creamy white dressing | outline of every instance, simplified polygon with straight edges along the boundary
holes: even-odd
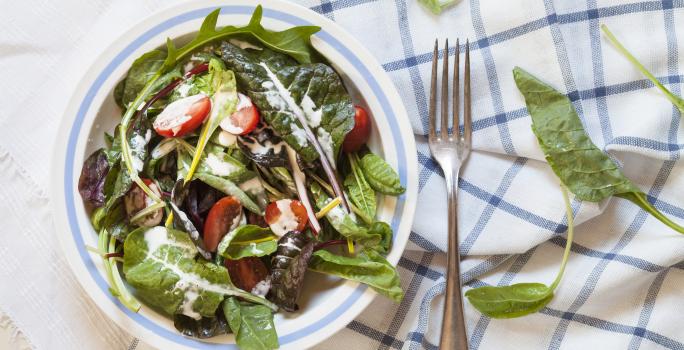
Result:
[[[192,70],[195,66],[194,62],[192,61],[190,61],[186,63],[183,68],[184,70],[184,72],[188,72]]]
[[[292,136],[294,136],[296,141],[299,146],[304,147],[307,145],[308,141],[305,130],[300,127],[293,121],[290,125],[291,133]]]
[[[260,191],[263,187],[258,177],[254,177],[244,182],[239,185],[239,188],[245,192],[249,193],[253,193],[260,192]]]
[[[340,222],[344,220],[345,215],[347,215],[347,212],[341,206],[340,204],[329,211],[326,215],[331,222]]]
[[[317,137],[323,151],[325,155],[329,161],[332,167],[334,168],[336,167],[334,153],[333,141],[331,135],[323,128],[319,128],[317,131]]]
[[[312,99],[307,94],[302,98],[301,105],[303,111],[306,117],[307,122],[310,127],[315,128],[319,126],[321,121],[322,115],[322,109],[316,110],[316,106]]]
[[[249,42],[233,38],[229,40],[230,43],[235,46],[239,47],[239,48],[244,50],[246,49],[263,50],[263,48],[259,46],[257,46]]]
[[[220,145],[226,147],[232,146],[237,140],[237,139],[236,135],[235,135],[223,130],[222,129],[218,135],[218,139],[217,140]]]
[[[257,283],[250,292],[252,294],[257,296],[264,297],[267,295],[270,290],[271,286],[270,276],[265,279]]]
[[[203,316],[201,314],[193,309],[193,305],[198,298],[200,296],[196,287],[192,286],[184,290],[184,298],[183,302],[180,307],[180,313],[196,320],[200,320]],[[176,286],[174,289],[178,288]]]
[[[187,82],[184,83],[177,87],[177,90],[180,96],[183,97],[187,97],[189,92],[193,87],[193,84],[191,84]]]
[[[252,253],[257,254],[263,254],[264,252],[263,250],[259,249],[257,244],[253,242],[250,242],[249,247],[249,249]]]
[[[151,157],[154,159],[159,159],[163,157],[171,152],[177,148],[177,141],[173,138],[169,138],[162,141],[155,147],[151,153]]]
[[[284,144],[282,141],[278,143],[274,144],[270,140],[266,140],[263,145],[257,142],[244,142],[244,145],[249,149],[252,154],[263,155],[267,154],[271,150],[273,150],[274,154],[280,153]]]
[[[301,251],[301,248],[297,246],[293,243],[294,241],[295,240],[291,237],[288,237],[286,241],[284,242],[278,243],[279,248],[280,246],[299,251]]]
[[[144,235],[144,239],[147,245],[148,249],[148,254],[155,252],[163,245],[167,245],[171,244],[171,243],[167,236],[167,230],[165,227],[157,226],[150,229],[146,231]]]
[[[224,118],[219,125],[224,130],[232,134],[239,135],[244,133],[244,129],[233,124],[232,119],[229,115],[228,117]],[[246,96],[238,92],[238,102],[235,109],[236,112],[249,107],[253,105],[250,99]]]
[[[214,154],[209,154],[205,161],[206,164],[209,168],[213,175],[218,176],[228,176],[234,172],[239,170],[240,168],[233,164],[225,161],[221,159]]]
[[[132,164],[134,169],[139,172],[143,170],[144,164],[143,160],[138,157],[140,155],[144,153],[147,144],[150,138],[139,135],[135,135],[130,141],[129,146],[130,144],[131,153],[136,156],[132,158]]]
[[[165,130],[172,130],[174,137],[179,132],[183,124],[192,118],[186,114],[192,105],[207,96],[203,94],[198,94],[182,98],[171,103],[158,115],[153,123],[153,127],[156,129]]]
[[[280,213],[280,215],[277,220],[273,223],[269,225],[274,234],[280,237],[291,231],[296,230],[299,225],[298,218],[294,213],[291,208],[292,200],[288,199],[284,199],[276,201],[276,205]]]

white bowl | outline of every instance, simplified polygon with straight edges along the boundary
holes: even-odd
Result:
[[[97,246],[97,237],[77,190],[78,179],[84,159],[104,144],[103,131],[112,131],[122,114],[114,102],[111,92],[135,59],[143,53],[162,45],[167,37],[174,38],[187,37],[198,30],[204,17],[218,5],[213,1],[193,1],[153,15],[127,32],[112,44],[85,74],[73,95],[64,115],[52,165],[55,181],[52,187],[52,200],[60,241],[70,266],[86,292],[104,312],[121,327],[149,344],[166,349],[208,348],[236,349],[232,334],[205,340],[198,340],[182,336],[174,327],[170,319],[145,306],[137,313],[131,312],[109,293],[106,277],[100,257],[87,251],[86,245]],[[262,25],[273,30],[281,30],[297,25],[316,25],[322,28],[312,39],[312,44],[331,62],[342,76],[356,102],[365,105],[374,119],[370,147],[385,158],[398,172],[407,192],[398,198],[386,197],[379,204],[379,219],[390,223],[394,231],[394,245],[387,258],[393,265],[398,262],[409,237],[417,196],[417,165],[415,144],[406,111],[391,80],[369,52],[335,23],[301,6],[280,0],[261,0],[264,10]],[[294,314],[278,313],[275,320],[282,349],[301,349],[315,345],[347,325],[372,301],[376,293],[366,286],[310,272],[299,301],[300,311]],[[218,25],[243,25],[247,23],[255,7],[253,0],[235,0],[222,7]]]

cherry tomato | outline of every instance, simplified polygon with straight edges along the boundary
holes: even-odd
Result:
[[[269,273],[267,268],[263,262],[257,257],[247,257],[242,259],[234,260],[226,259],[224,263],[229,273],[230,278],[234,285],[241,289],[249,292],[253,290],[256,285],[261,281],[267,278]]]
[[[303,231],[308,221],[308,217],[306,209],[299,200],[283,199],[271,203],[266,207],[264,219],[274,233],[279,236],[282,236],[288,232],[293,231]]]
[[[222,198],[214,204],[207,215],[204,226],[203,238],[206,249],[211,252],[215,252],[221,239],[226,234],[238,226],[242,217],[242,208],[241,204],[237,198],[232,196],[228,196]]]
[[[203,94],[199,94],[180,99],[168,105],[156,118],[152,124],[157,133],[165,137],[181,137],[191,132],[200,126],[204,121],[208,115],[211,108],[211,101],[209,97]]]
[[[151,198],[135,183],[124,198],[124,206],[129,218],[135,216],[138,212],[155,203],[155,201]],[[144,217],[138,224],[145,227],[152,227],[158,225],[161,221],[163,217],[163,209],[161,208]],[[159,197],[161,197],[161,192],[158,186],[150,179],[143,178],[142,180],[150,189],[154,193]]]
[[[220,124],[222,129],[234,135],[244,135],[249,133],[255,129],[260,119],[259,112],[252,102],[250,98],[245,95],[238,93],[238,103],[235,112],[229,117],[224,119]]]
[[[352,130],[347,134],[343,143],[343,148],[344,152],[349,153],[357,151],[365,144],[366,144],[370,136],[371,126],[370,120],[366,111],[361,106],[354,106],[355,110],[354,120],[355,118],[355,124]]]

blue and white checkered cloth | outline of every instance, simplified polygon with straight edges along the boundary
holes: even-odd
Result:
[[[312,0],[304,2],[346,28],[374,53],[395,82],[410,115],[418,147],[420,193],[410,246],[398,265],[407,297],[399,306],[379,298],[346,329],[321,345],[320,349],[352,348],[357,349],[433,349],[439,338],[443,298],[446,237],[446,202],[442,173],[431,158],[426,139],[429,84],[434,38],[462,39],[470,38],[473,81],[474,151],[460,178],[459,228],[466,288],[484,285],[506,285],[519,282],[551,283],[557,271],[565,243],[566,220],[558,181],[545,161],[530,128],[530,118],[510,72],[515,65],[523,68],[568,94],[593,141],[617,160],[660,210],[680,222],[684,221],[684,165],[676,164],[683,146],[679,112],[602,36],[599,26],[604,23],[672,91],[679,95],[684,63],[678,52],[684,43],[684,2],[580,0],[463,1],[436,17],[414,1]],[[572,202],[576,213],[576,238],[565,277],[551,303],[539,313],[520,319],[492,320],[466,305],[467,323],[471,349],[561,349],[595,348],[610,349],[663,348],[684,349],[684,334],[681,330],[684,276],[684,238],[625,200],[613,199],[599,204]]]
[[[530,128],[530,119],[512,79],[512,68],[519,65],[569,95],[593,141],[621,164],[629,177],[649,195],[649,200],[677,222],[684,222],[684,166],[676,163],[684,147],[678,111],[602,37],[598,26],[604,23],[673,92],[680,95],[684,60],[678,57],[684,38],[684,1],[590,0],[463,0],[436,17],[414,0],[303,0],[298,2],[339,23],[373,52],[394,81],[409,112],[418,145],[420,195],[411,241],[398,265],[406,295],[400,306],[378,297],[363,314],[316,349],[434,349],[439,337],[443,299],[446,234],[446,201],[442,174],[431,158],[426,142],[428,88],[433,39],[470,39],[473,81],[474,151],[461,176],[459,213],[464,279],[468,287],[526,282],[552,282],[566,241],[564,210],[557,179],[547,166]],[[92,59],[122,32],[154,10],[172,5],[170,0],[70,1],[55,3],[8,2],[0,13],[4,39],[0,41],[3,103],[0,107],[0,210],[4,214],[2,244],[0,248],[0,285],[15,288],[0,288],[0,314],[7,314],[32,344],[39,348],[146,348],[112,323],[100,321],[106,317],[83,295],[58,250],[46,193],[50,182],[50,153],[60,115],[84,67],[72,54]],[[684,349],[684,312],[684,239],[626,200],[614,199],[597,204],[573,202],[577,220],[576,239],[565,276],[550,304],[538,313],[520,319],[494,320],[484,317],[466,303],[467,325],[472,349],[637,349]]]

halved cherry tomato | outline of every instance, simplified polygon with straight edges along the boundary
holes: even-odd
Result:
[[[274,233],[279,236],[282,236],[291,231],[303,231],[308,221],[308,217],[306,209],[300,201],[288,199],[282,199],[271,203],[266,207],[264,219]]]
[[[238,92],[238,103],[235,112],[229,117],[224,119],[220,124],[222,129],[234,135],[246,135],[255,129],[260,119],[259,112],[252,102],[250,98]]]
[[[209,97],[203,94],[199,94],[180,99],[168,105],[156,118],[153,123],[153,127],[158,134],[167,137],[179,137],[188,134],[200,126],[204,121],[208,115],[211,108],[211,101]]]
[[[206,249],[211,252],[215,252],[221,239],[226,234],[238,226],[243,215],[241,204],[237,198],[232,196],[227,196],[216,202],[209,211],[204,225],[203,238]]]
[[[263,262],[257,257],[247,257],[242,259],[234,260],[226,259],[224,263],[228,271],[231,280],[234,285],[241,289],[249,292],[261,281],[267,278],[269,273],[267,268]]]
[[[349,153],[357,151],[365,144],[366,144],[370,136],[371,126],[370,120],[366,111],[361,106],[354,106],[355,110],[354,120],[355,118],[355,124],[352,130],[347,134],[343,143],[343,149],[345,153]]]
[[[140,211],[155,203],[137,184],[134,184],[127,194],[124,197],[124,204],[127,215],[128,214],[129,218],[135,216]],[[160,208],[146,216],[139,222],[139,226],[150,227],[158,225],[161,221],[163,217],[163,209]],[[146,178],[141,179],[157,196],[161,197],[161,192],[156,183],[151,180]]]

